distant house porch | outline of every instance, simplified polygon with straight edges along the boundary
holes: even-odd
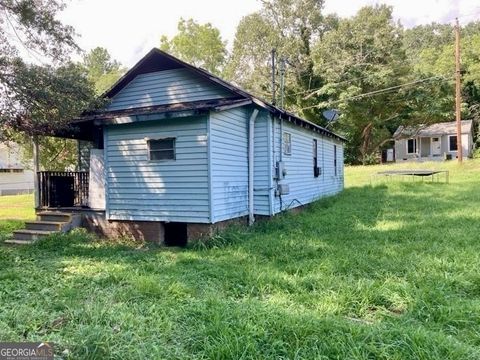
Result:
[[[456,138],[452,139],[448,136],[435,135],[431,136],[418,136],[402,140],[397,146],[401,148],[397,150],[397,154],[401,154],[404,156],[397,157],[397,161],[410,161],[414,160],[421,161],[443,161],[451,151],[456,151]]]

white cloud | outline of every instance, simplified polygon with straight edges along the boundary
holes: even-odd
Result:
[[[171,1],[139,0],[132,1],[116,0],[79,0],[71,2],[66,10],[61,15],[61,20],[68,24],[73,25],[80,35],[79,42],[80,46],[86,50],[99,46],[107,48],[114,58],[118,59],[127,66],[131,66],[151,48],[159,45],[161,35],[173,36],[176,32],[178,21],[181,17],[186,18],[193,18],[201,23],[210,22],[221,30],[222,35],[229,43],[233,41],[236,27],[241,18],[259,8],[259,3],[255,0],[230,1],[214,0],[175,0]]]
[[[209,22],[220,29],[223,37],[232,45],[236,27],[242,17],[260,8],[260,0],[229,1],[225,0],[175,0],[171,1],[147,0],[126,1],[122,0],[73,0],[61,15],[61,20],[74,26],[80,35],[79,44],[85,51],[100,45],[107,48],[113,57],[127,66],[131,66],[151,48],[158,45],[161,34],[171,36],[175,34],[179,18],[193,18],[201,23]],[[394,7],[394,16],[407,27],[434,21],[448,22],[460,15],[462,22],[480,18],[480,7],[477,0],[326,0],[325,12],[335,12],[342,16],[353,16],[361,6],[377,3],[386,3]],[[463,16],[472,13],[476,15]]]
[[[346,17],[354,15],[358,9],[366,5],[379,4],[384,3],[393,7],[393,16],[400,21],[404,26],[409,27],[421,24],[427,24],[432,22],[451,23],[458,16],[462,22],[466,22],[480,18],[480,8],[478,0],[353,0],[343,1],[327,0],[325,8],[326,12],[331,13],[337,13],[341,16]]]

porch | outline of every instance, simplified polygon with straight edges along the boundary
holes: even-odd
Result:
[[[406,139],[406,154],[413,158],[420,160],[443,160],[442,153],[442,140],[440,136],[424,137],[419,136],[411,139]]]
[[[38,211],[58,209],[72,210],[89,208],[89,203],[88,199],[89,191],[89,173],[85,171],[37,171],[38,191],[38,205],[35,209]]]
[[[92,220],[96,224],[104,220],[105,216],[105,210],[93,208],[89,198],[89,182],[90,174],[86,171],[38,171],[35,180],[38,185],[38,190],[35,194],[36,207],[35,205],[36,220],[25,222],[25,229],[13,231],[13,238],[4,241],[8,244],[30,244],[42,238],[58,232],[66,232],[74,228],[82,226],[91,228],[95,231],[95,226],[91,226]]]
[[[418,136],[410,138],[406,138],[397,140],[395,145],[396,161],[442,161],[446,159],[447,150],[447,146],[445,137],[439,135],[437,136]]]

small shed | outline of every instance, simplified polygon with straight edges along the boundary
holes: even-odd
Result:
[[[395,141],[395,158],[397,162],[413,160],[425,161],[440,160],[457,157],[457,126],[455,121],[451,122],[444,122],[414,127],[408,127],[400,126],[395,132],[393,136]],[[461,123],[462,145],[463,157],[471,157],[475,145],[473,135],[474,131],[473,120],[463,120]]]
[[[63,135],[79,139],[82,171],[74,173],[64,173],[64,177],[75,177],[71,187],[80,197],[72,195],[73,206],[84,209],[87,226],[108,235],[122,231],[141,237],[168,243],[179,243],[206,234],[232,220],[247,219],[251,223],[259,216],[268,217],[342,191],[344,184],[344,138],[322,127],[276,107],[213,75],[157,49],[153,49],[103,95],[110,101],[104,109],[75,120],[71,133]],[[48,174],[42,174],[38,209],[48,209],[55,205],[48,200],[55,198],[45,193],[54,191],[51,186],[42,186],[42,182],[48,182]]]

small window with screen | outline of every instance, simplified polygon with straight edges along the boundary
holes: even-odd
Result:
[[[318,157],[317,159],[318,153],[318,148],[317,139],[313,139],[313,169],[314,177],[319,177],[320,173],[320,169],[318,166]]]
[[[154,161],[175,160],[175,138],[166,138],[164,139],[153,139],[147,140],[148,145],[149,157],[149,161]]]
[[[291,145],[291,134],[286,132],[284,132],[283,135],[283,153],[286,155],[291,155],[292,148]]]
[[[337,176],[337,145],[334,145],[334,175]]]

